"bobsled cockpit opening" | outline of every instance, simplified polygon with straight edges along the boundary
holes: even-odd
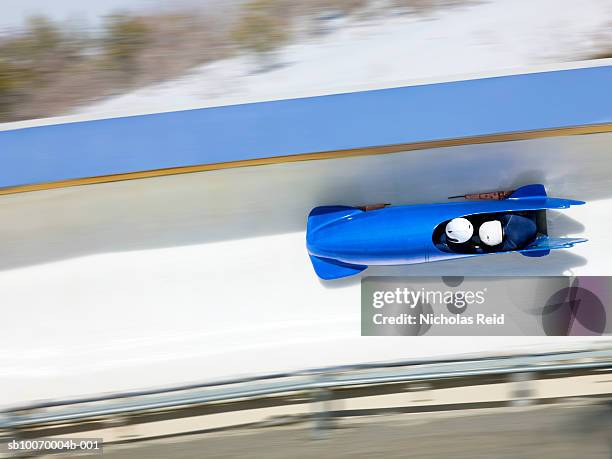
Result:
[[[446,226],[451,220],[443,221],[434,228],[432,235],[432,241],[435,247],[442,252],[448,253],[467,254],[481,254],[488,253],[520,250],[532,243],[539,237],[547,235],[546,209],[541,210],[513,211],[494,213],[488,213],[472,214],[456,216],[468,219],[472,224],[474,228],[474,234],[470,240],[462,244],[453,244],[447,241],[445,231]],[[491,247],[483,244],[478,235],[478,230],[484,222],[492,220],[497,220],[510,215],[517,215],[527,218],[535,223],[536,229],[536,234],[524,247],[502,250],[498,247]]]

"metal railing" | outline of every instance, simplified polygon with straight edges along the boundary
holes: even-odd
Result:
[[[315,369],[296,372],[270,374],[261,376],[130,392],[117,393],[93,397],[52,401],[11,407],[0,412],[0,429],[15,432],[23,429],[44,427],[70,423],[80,423],[115,417],[141,415],[146,413],[165,412],[209,405],[221,406],[220,411],[227,412],[235,410],[233,402],[245,402],[266,399],[272,405],[280,406],[287,403],[288,398],[302,397],[311,401],[319,400],[321,391],[337,391],[343,389],[358,389],[389,385],[389,391],[404,392],[406,383],[420,382],[434,385],[445,380],[461,381],[458,385],[466,385],[466,379],[475,380],[488,377],[509,377],[522,373],[537,374],[562,372],[591,371],[612,371],[612,349],[592,350],[494,357],[459,358],[434,360],[419,360]]]

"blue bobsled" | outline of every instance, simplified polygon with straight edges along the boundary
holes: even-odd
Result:
[[[358,274],[371,265],[404,265],[483,255],[488,253],[457,253],[443,243],[445,224],[453,218],[462,217],[476,218],[483,215],[517,213],[531,216],[537,224],[537,237],[523,249],[514,251],[530,257],[541,257],[549,254],[550,250],[568,248],[587,239],[549,237],[546,222],[546,210],[568,208],[572,205],[582,205],[583,201],[548,197],[543,185],[536,184],[521,187],[506,198],[499,200],[454,202],[435,204],[388,207],[367,211],[356,207],[344,206],[324,206],[313,209],[309,215],[307,226],[307,247],[314,269],[321,279],[335,279]]]

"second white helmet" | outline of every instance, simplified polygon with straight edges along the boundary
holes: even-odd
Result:
[[[503,240],[503,231],[501,222],[497,220],[491,220],[483,223],[479,228],[479,237],[483,243],[489,246],[494,246],[500,244]]]
[[[450,221],[446,226],[445,231],[447,237],[451,242],[456,243],[463,243],[468,241],[473,235],[474,231],[473,226],[471,222],[465,218],[455,218]]]

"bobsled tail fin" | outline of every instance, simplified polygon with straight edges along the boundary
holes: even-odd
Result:
[[[547,194],[544,185],[540,184],[533,184],[521,187],[514,191],[507,199],[535,198],[546,198]]]
[[[365,270],[368,266],[360,265],[354,265],[327,258],[310,255],[314,270],[321,279],[329,280],[347,277],[357,274]]]
[[[309,214],[307,228],[308,232],[312,231],[328,224],[339,220],[345,217],[363,212],[362,210],[348,206],[321,206],[313,209]]]
[[[541,236],[526,248],[520,251],[524,256],[531,257],[538,257],[547,255],[551,250],[558,249],[565,249],[573,247],[576,244],[586,242],[588,239],[580,238],[558,238],[545,236]]]
[[[543,185],[539,184],[534,184],[521,187],[514,192],[506,199],[514,200],[531,199],[535,198],[536,199],[542,200],[541,208],[554,209],[559,209],[568,208],[573,205],[580,205],[585,204],[585,202],[571,199],[549,198]]]

